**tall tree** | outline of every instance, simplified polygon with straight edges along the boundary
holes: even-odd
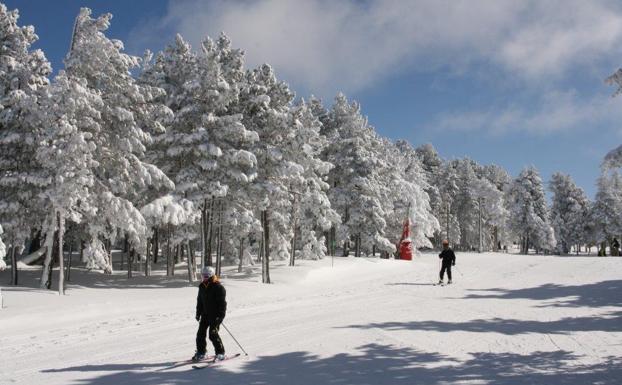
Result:
[[[622,211],[622,177],[617,170],[607,171],[603,170],[597,182],[597,191],[594,204],[592,207],[591,218],[594,225],[592,236],[601,246],[600,254],[604,254],[606,245],[612,242],[613,238],[622,234],[622,221],[619,216]]]
[[[23,244],[33,230],[42,226],[43,218],[39,195],[43,188],[48,185],[49,181],[35,155],[39,147],[42,125],[36,112],[38,103],[49,83],[48,76],[51,72],[51,67],[41,50],[31,50],[31,47],[38,39],[33,26],[18,26],[19,14],[17,10],[9,11],[5,5],[0,3],[0,223],[4,228],[6,239],[10,239],[13,247],[12,257],[23,249]],[[13,263],[13,284],[17,284],[17,266]]]
[[[512,183],[509,188],[508,195],[508,201],[510,216],[510,227],[515,235],[521,237],[521,252],[527,254],[530,247],[532,246],[539,250],[549,251],[554,250],[556,243],[553,229],[549,222],[549,217],[547,205],[541,178],[537,170],[533,167],[526,167]]]
[[[549,184],[549,188],[553,194],[551,212],[551,223],[555,231],[555,237],[557,241],[556,251],[561,254],[568,254],[573,245],[577,246],[586,241],[585,224],[588,214],[589,206],[589,202],[587,197],[583,190],[576,185],[570,176],[560,173],[554,173]]]
[[[85,79],[87,87],[100,95],[104,103],[98,123],[98,130],[92,133],[94,146],[93,157],[98,166],[94,171],[95,180],[91,192],[95,205],[98,209],[97,214],[89,217],[87,221],[91,238],[85,254],[90,264],[111,272],[112,266],[110,257],[104,249],[102,239],[114,240],[119,232],[127,234],[130,246],[141,251],[146,244],[148,227],[136,204],[142,194],[149,188],[167,190],[175,188],[173,182],[157,167],[145,161],[146,146],[152,142],[152,133],[164,131],[163,123],[172,116],[169,108],[155,101],[164,91],[160,88],[138,83],[130,73],[140,65],[140,58],[123,53],[123,45],[121,41],[109,39],[105,34],[110,24],[111,14],[105,14],[95,19],[91,17],[91,9],[82,8],[76,20],[74,38],[71,50],[65,60],[67,76]]]
[[[208,38],[203,41],[201,54],[194,53],[189,44],[178,34],[175,42],[158,55],[154,64],[148,67],[141,76],[142,82],[165,89],[167,94],[161,100],[174,112],[174,117],[167,127],[167,131],[157,137],[148,157],[176,182],[175,194],[190,200],[203,211],[203,237],[208,236],[205,221],[213,222],[213,218],[209,218],[212,199],[226,197],[230,201],[246,202],[242,187],[252,181],[255,175],[256,161],[254,154],[249,151],[258,137],[256,132],[248,130],[243,124],[241,114],[232,112],[232,104],[238,101],[243,75],[243,55],[241,51],[232,48],[230,40],[224,34],[215,42]],[[211,244],[209,238],[202,247],[207,250]],[[212,265],[211,255],[207,255],[206,264]]]
[[[291,236],[291,212],[290,185],[303,176],[304,168],[288,155],[292,153],[288,147],[292,145],[292,139],[295,134],[295,127],[292,123],[290,108],[294,96],[287,84],[277,79],[271,67],[265,64],[256,69],[247,72],[245,82],[241,90],[240,99],[235,108],[235,112],[242,114],[244,127],[258,134],[259,140],[255,142],[252,149],[257,161],[257,175],[250,187],[249,195],[260,214],[263,233],[263,249],[262,281],[270,284],[269,265],[272,256],[284,259],[288,259]]]
[[[36,155],[50,183],[41,193],[42,203],[47,212],[47,237],[58,236],[59,258],[60,265],[59,274],[59,293],[64,294],[63,248],[64,224],[67,220],[80,224],[85,217],[95,217],[99,209],[91,193],[95,183],[95,174],[98,164],[94,155],[96,146],[93,135],[101,130],[100,119],[104,103],[99,94],[88,87],[85,79],[67,76],[62,70],[49,88],[49,94],[41,101],[40,118],[46,128],[41,137],[41,146]],[[50,282],[48,281],[52,250],[48,248],[40,286],[49,288]]]

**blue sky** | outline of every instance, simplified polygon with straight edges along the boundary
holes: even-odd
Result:
[[[274,66],[280,78],[288,82],[299,96],[318,95],[329,105],[338,90],[359,101],[364,112],[380,134],[395,139],[405,139],[416,145],[431,142],[444,158],[468,156],[480,162],[499,164],[515,175],[526,165],[536,165],[546,181],[555,170],[567,173],[593,198],[600,163],[605,154],[622,143],[622,98],[611,99],[614,88],[604,84],[604,79],[622,65],[622,4],[616,1],[598,0],[588,2],[577,0],[524,1],[358,0],[329,1],[325,0],[124,0],[4,0],[9,9],[20,8],[20,24],[34,24],[40,40],[35,47],[43,49],[57,71],[62,65],[62,59],[68,47],[74,18],[81,6],[91,7],[95,16],[108,11],[114,15],[108,36],[123,40],[129,53],[141,55],[145,48],[159,51],[179,32],[196,47],[205,35],[215,36],[223,30],[232,38],[234,45],[246,51],[248,67],[267,62]]]

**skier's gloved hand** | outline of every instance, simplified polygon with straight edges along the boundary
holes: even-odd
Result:
[[[455,266],[455,262],[452,262],[452,265]]]
[[[199,321],[200,321],[200,316],[201,318],[200,314],[197,314],[195,317],[196,320]]]

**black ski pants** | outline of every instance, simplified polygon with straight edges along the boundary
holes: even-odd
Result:
[[[445,271],[447,271],[447,275],[450,282],[452,280],[451,265],[452,267],[451,263],[443,263],[439,274],[440,280],[443,280]]]
[[[201,317],[196,337],[196,348],[197,352],[205,354],[207,349],[206,338],[209,328],[209,338],[213,345],[214,346],[215,354],[225,354],[224,346],[220,337],[219,332],[220,322],[216,322],[215,320],[209,320],[205,317]]]

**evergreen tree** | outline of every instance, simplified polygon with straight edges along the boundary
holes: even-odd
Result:
[[[510,218],[509,225],[514,234],[521,238],[521,252],[527,254],[530,246],[536,247],[536,251],[542,250],[547,251],[553,250],[556,244],[553,230],[549,222],[549,216],[542,181],[538,172],[534,167],[528,167],[523,170],[510,186],[508,193]]]
[[[41,50],[31,50],[31,47],[38,39],[33,26],[18,26],[19,14],[17,10],[9,11],[4,4],[0,4],[0,223],[4,228],[6,239],[11,239],[11,244],[21,252],[24,242],[30,235],[32,230],[42,226],[42,209],[38,194],[48,185],[49,181],[35,155],[38,150],[42,128],[37,112],[39,100],[44,94],[49,83],[48,76],[51,72],[51,67]],[[13,261],[13,285],[17,279],[15,261]],[[17,252],[12,252],[13,258]]]
[[[594,224],[592,235],[593,239],[600,244],[600,254],[604,255],[607,243],[612,242],[613,238],[622,234],[622,221],[619,214],[622,210],[622,177],[617,170],[605,171],[604,169],[597,182],[597,191],[594,204],[591,211],[591,217]]]
[[[344,254],[348,254],[350,240],[354,241],[356,248],[356,255],[360,256],[361,249],[370,252],[376,247],[381,251],[395,252],[395,245],[387,238],[386,231],[387,202],[382,200],[388,186],[380,184],[380,172],[390,167],[379,152],[383,145],[381,141],[360,111],[360,106],[356,103],[349,103],[343,94],[338,94],[330,113],[330,121],[325,131],[330,143],[325,152],[325,159],[335,166],[329,175],[329,180],[332,186],[329,195],[332,207],[342,216],[342,222],[337,231],[338,238],[344,243]]]
[[[91,193],[95,205],[98,209],[97,214],[89,217],[87,221],[91,238],[85,254],[90,263],[111,273],[112,266],[108,252],[104,247],[102,239],[113,241],[119,232],[126,234],[131,247],[142,250],[146,244],[147,232],[146,222],[136,206],[143,193],[149,189],[174,189],[174,184],[159,168],[145,161],[146,146],[152,142],[152,134],[164,131],[164,124],[171,115],[170,109],[154,101],[165,92],[159,88],[138,83],[131,75],[132,70],[139,67],[140,59],[123,53],[123,45],[121,41],[108,39],[104,33],[109,28],[111,15],[107,13],[93,20],[90,9],[82,8],[76,20],[74,37],[71,50],[65,60],[66,70],[69,77],[85,79],[87,87],[100,95],[104,103],[98,123],[98,130],[93,133],[93,160],[98,164],[94,172],[95,179]]]
[[[561,254],[568,254],[573,244],[576,246],[586,241],[585,224],[588,214],[589,202],[583,190],[576,186],[574,182],[570,176],[559,173],[554,173],[548,186],[553,194],[553,200],[551,210],[551,223],[555,231],[555,237],[557,241],[556,251]]]

